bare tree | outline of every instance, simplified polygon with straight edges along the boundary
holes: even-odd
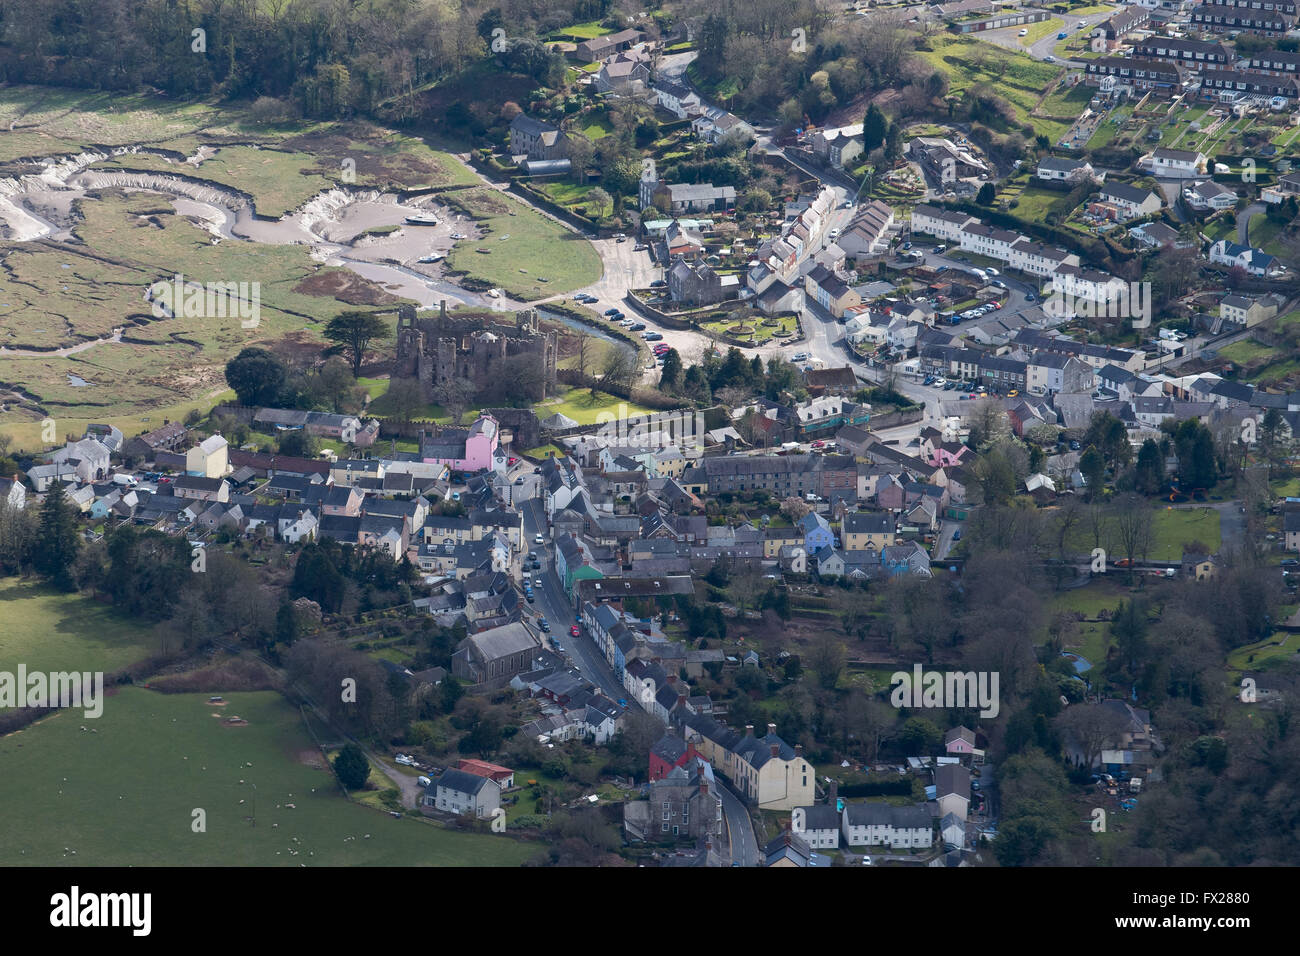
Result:
[[[409,423],[423,407],[424,403],[420,384],[416,378],[392,378],[384,398],[384,402],[393,418],[403,424]]]
[[[1117,502],[1115,510],[1115,524],[1119,542],[1131,569],[1134,559],[1139,556],[1145,558],[1151,547],[1153,535],[1153,512],[1147,502],[1137,495],[1129,494],[1124,496]]]
[[[433,398],[451,417],[453,424],[459,425],[474,398],[477,390],[473,382],[463,378],[450,378],[436,385],[433,390]]]
[[[824,689],[831,690],[836,687],[845,666],[845,653],[843,645],[828,635],[823,635],[821,640],[814,646],[808,656],[807,663],[817,675],[818,682]]]
[[[576,367],[579,375],[585,378],[590,358],[590,345],[593,339],[592,335],[584,330],[576,331]]]

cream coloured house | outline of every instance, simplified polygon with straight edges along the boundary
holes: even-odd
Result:
[[[227,441],[220,434],[215,434],[186,452],[186,471],[189,476],[209,478],[220,478],[225,476],[229,470]]]

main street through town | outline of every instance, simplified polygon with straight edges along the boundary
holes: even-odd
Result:
[[[535,625],[543,617],[550,625],[549,642],[552,649],[562,654],[578,673],[614,701],[626,701],[629,710],[639,708],[638,700],[628,693],[584,628],[582,636],[573,639],[568,630],[576,621],[577,614],[564,592],[563,585],[555,570],[554,549],[539,478],[532,473],[532,466],[521,462],[508,473],[511,480],[523,479],[523,485],[511,485],[516,494],[515,503],[523,514],[524,524],[523,554],[534,550],[542,564],[542,571],[533,575],[535,602],[527,605],[527,615]],[[727,837],[724,853],[735,866],[755,866],[759,864],[758,844],[745,803],[725,784],[720,791]],[[539,534],[544,543],[536,544]]]

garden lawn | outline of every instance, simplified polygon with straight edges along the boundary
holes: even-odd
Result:
[[[647,414],[653,410],[606,393],[598,391],[593,399],[589,388],[571,388],[552,399],[536,404],[533,411],[543,420],[559,412],[583,425],[596,424],[602,414],[606,416]]]
[[[1229,652],[1226,661],[1229,670],[1238,676],[1241,671],[1265,668],[1272,662],[1297,661],[1296,655],[1300,652],[1300,635],[1279,631],[1262,641],[1237,648]]]
[[[1256,359],[1272,355],[1275,351],[1271,347],[1249,340],[1242,340],[1223,347],[1217,351],[1218,356],[1238,364],[1244,365]]]
[[[106,701],[102,718],[92,721],[68,710],[0,740],[0,803],[8,820],[21,820],[23,825],[0,828],[0,865],[139,866],[518,866],[542,848],[503,836],[457,833],[406,816],[396,819],[344,800],[329,770],[307,763],[322,761],[296,710],[275,692],[228,693],[226,708],[208,706],[205,694],[161,694],[138,687],[125,687]],[[195,808],[204,811],[206,832],[194,832]],[[248,720],[247,726],[226,726],[221,719],[234,714]],[[257,826],[251,826],[255,800]]]

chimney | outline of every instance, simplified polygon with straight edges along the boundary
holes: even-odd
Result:
[[[675,685],[677,679],[677,675],[673,674],[666,675],[666,680],[669,685]]]
[[[802,756],[802,745],[797,743],[794,747],[795,756],[801,758]]]
[[[776,725],[773,723],[767,723],[767,730],[769,735],[776,735]]]
[[[836,807],[838,804],[838,780],[831,780],[829,787],[828,804],[832,807]]]
[[[770,746],[770,752],[772,757],[774,758],[778,757],[779,753],[779,745],[773,742]]]
[[[683,694],[678,694],[678,707],[685,708],[687,701],[687,696]]]
[[[752,736],[754,729],[754,724],[746,724],[745,726],[746,736]]]

